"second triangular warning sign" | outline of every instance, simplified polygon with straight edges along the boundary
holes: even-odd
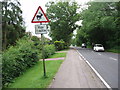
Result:
[[[39,23],[50,22],[48,18],[47,19],[46,15],[40,6],[39,6],[31,22],[34,23]]]

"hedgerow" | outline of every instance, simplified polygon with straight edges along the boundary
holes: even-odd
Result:
[[[65,42],[61,40],[62,41],[55,41],[54,43],[56,50],[61,50],[65,49]]]
[[[55,52],[55,47],[52,43],[51,45],[45,45],[44,48],[44,56],[45,58],[49,57],[49,56],[54,54]]]
[[[16,46],[11,46],[8,50],[3,53],[2,64],[2,82],[3,86],[5,86],[12,82],[12,80],[22,74],[23,74],[24,71],[35,64],[36,64],[40,57],[39,56],[38,50],[36,49],[35,48],[34,44],[31,40],[27,38],[24,38],[18,41],[17,42]]]
[[[32,40],[28,37],[25,37],[17,41],[15,46],[11,46],[3,53],[2,60],[2,81],[3,87],[7,87],[9,84],[10,83],[14,82],[14,80],[15,78],[20,76],[22,74],[29,68],[36,64],[39,60],[40,59],[42,58],[42,46],[40,41],[37,41],[38,42],[39,42],[36,46],[36,43],[37,42]],[[49,44],[45,45],[43,49],[44,51],[44,57],[46,58],[51,55],[55,53],[55,46],[53,45],[47,45]]]

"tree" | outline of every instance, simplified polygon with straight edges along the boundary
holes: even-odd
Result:
[[[81,46],[82,44],[83,43],[87,42],[86,32],[85,34],[82,30],[78,31],[80,30],[77,30],[76,40],[75,38],[76,42],[77,47],[78,46]]]
[[[14,45],[16,40],[20,38],[24,35],[25,31],[24,23],[23,20],[22,16],[22,12],[20,8],[21,5],[18,0],[14,0],[13,2],[10,0],[6,2],[2,1],[2,29],[3,39],[2,37],[3,45],[3,49],[5,49],[10,45]]]
[[[88,5],[89,6],[88,9],[82,11],[81,15],[81,19],[83,20],[81,29],[79,30],[78,31],[77,38],[76,36],[77,42],[81,41],[79,39],[79,37],[84,38],[88,41],[85,42],[92,43],[102,43],[106,48],[110,48],[114,46],[118,43],[118,38],[116,36],[118,33],[117,28],[118,24],[117,26],[118,21],[115,20],[118,20],[118,10],[116,9],[116,5],[118,5],[117,3],[113,2],[89,2]],[[80,34],[85,33],[82,35]]]
[[[79,8],[76,2],[68,3],[70,2],[56,2],[58,3],[52,2],[50,2],[46,4],[47,10],[47,15],[51,22],[49,23],[51,24],[49,24],[51,28],[50,32],[50,36],[51,36],[53,41],[59,40],[58,41],[62,40],[66,43],[69,44],[72,36],[73,31],[77,28],[77,25],[75,25],[76,21],[79,21],[80,16],[79,15],[77,12],[78,7]]]

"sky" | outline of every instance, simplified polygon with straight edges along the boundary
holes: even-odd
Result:
[[[20,0],[21,6],[21,8],[23,12],[22,16],[23,14],[23,20],[24,18],[26,28],[26,32],[32,32],[32,35],[35,35],[37,36],[40,37],[40,34],[38,34],[36,35],[35,32],[35,25],[38,23],[31,23],[32,19],[33,19],[34,15],[37,10],[37,9],[40,5],[41,7],[46,14],[46,10],[47,8],[45,6],[46,3],[50,1],[56,1],[54,0]],[[74,0],[79,3],[77,4],[83,4],[89,1],[90,0]],[[44,33],[45,37],[50,38],[48,35],[49,34],[45,34]]]

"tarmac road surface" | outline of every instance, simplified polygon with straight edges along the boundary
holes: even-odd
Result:
[[[91,64],[102,77],[110,86],[110,87],[114,88],[118,88],[118,54],[109,52],[96,52],[90,49],[77,48],[77,49],[87,61]]]

